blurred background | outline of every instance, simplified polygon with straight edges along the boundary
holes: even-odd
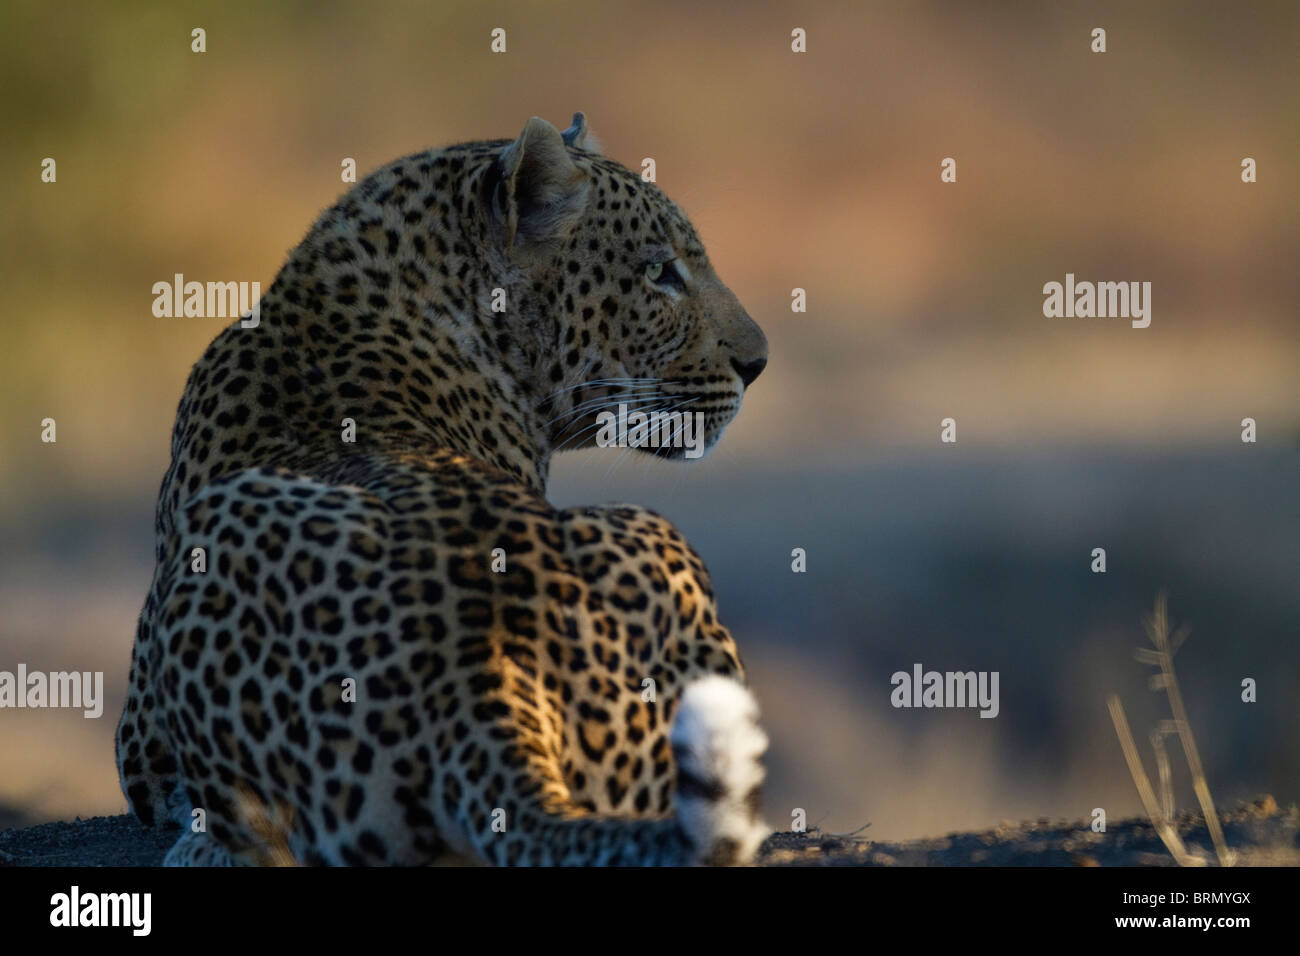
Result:
[[[56,710],[0,711],[0,824],[123,812],[111,750],[135,626],[152,568],[152,509],[186,372],[224,320],[154,318],[152,284],[172,277],[269,282],[318,213],[342,194],[340,160],[353,156],[362,174],[398,156],[452,141],[513,137],[534,113],[562,126],[581,108],[610,155],[633,168],[653,156],[660,184],[696,222],[718,270],[769,335],[772,359],[721,446],[701,464],[663,464],[613,449],[558,458],[550,496],[557,505],[635,500],[672,517],[710,565],[722,611],[746,657],[772,739],[766,817],[783,829],[799,807],[815,826],[891,839],[936,834],[1018,818],[1140,811],[1104,703],[1119,691],[1151,767],[1146,731],[1168,713],[1132,654],[1158,589],[1192,631],[1176,662],[1212,790],[1221,804],[1267,791],[1285,805],[1300,791],[1300,283],[1300,79],[1300,8],[1293,3],[1118,4],[493,2],[61,4],[9,0],[0,11],[0,201],[4,316],[0,368],[0,670],[103,670],[107,700],[100,720]],[[928,669],[1000,671],[1001,714],[891,708],[889,675],[919,662]],[[1152,282],[1152,323],[1142,331],[1119,319],[1045,319],[1042,285],[1078,279]],[[1180,806],[1194,802],[1179,758],[1174,770]],[[957,419],[958,443],[939,444],[940,419]],[[1259,443],[1240,442],[1242,418],[1257,419]],[[58,420],[57,445],[39,441],[44,417]],[[1092,548],[1107,549],[1108,573],[1090,572]],[[1259,681],[1258,703],[1240,702],[1243,678]],[[42,158],[57,159],[57,184],[40,182]],[[507,30],[507,53],[488,52],[494,27]],[[1090,52],[1092,28],[1107,29],[1107,53]],[[940,183],[943,158],[957,159],[958,182]],[[807,289],[808,312],[791,313],[792,288]],[[1242,158],[1257,160],[1258,183],[1241,182]],[[793,28],[807,30],[807,54],[790,52]],[[207,30],[207,53],[190,52],[193,28]],[[791,573],[794,547],[807,549],[807,573]]]

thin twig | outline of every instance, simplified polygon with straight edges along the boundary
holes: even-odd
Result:
[[[871,822],[868,822],[848,833],[842,834],[830,833],[829,836],[844,839],[854,839],[860,833],[871,826]]]

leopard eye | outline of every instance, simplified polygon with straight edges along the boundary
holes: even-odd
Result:
[[[675,256],[666,259],[650,262],[643,268],[646,279],[659,288],[680,293],[684,292],[686,288],[681,272],[675,264],[677,260]]]

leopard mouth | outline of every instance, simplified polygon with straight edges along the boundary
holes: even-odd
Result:
[[[739,411],[744,385],[725,391],[698,388],[700,384],[672,378],[628,378],[589,382],[566,389],[570,396],[570,411],[557,414],[546,423],[554,450],[597,447],[614,447],[634,450],[666,460],[699,460],[718,444],[725,429]]]
[[[674,427],[660,431],[659,442],[637,447],[639,451],[664,460],[683,461],[695,461],[704,458],[721,440],[726,429],[738,411],[738,405],[721,413],[715,408],[704,410],[693,403],[682,407],[682,411],[690,414],[689,424],[684,417],[680,423],[674,422]]]

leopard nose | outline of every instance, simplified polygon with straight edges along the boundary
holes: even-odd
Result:
[[[742,362],[733,357],[731,363],[736,372],[740,376],[745,387],[749,386],[759,375],[764,369],[767,363],[767,358],[763,357],[749,362]]]

